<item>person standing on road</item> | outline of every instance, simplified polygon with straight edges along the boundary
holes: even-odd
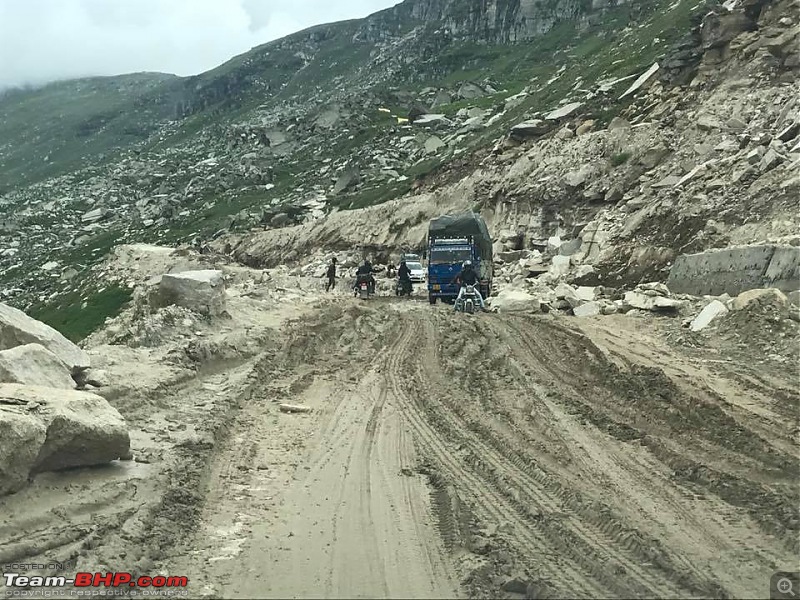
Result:
[[[332,258],[327,271],[327,277],[326,292],[331,290],[335,288],[336,282],[336,257]]]

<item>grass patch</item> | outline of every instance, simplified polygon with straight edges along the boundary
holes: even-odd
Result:
[[[623,153],[616,154],[612,156],[610,161],[612,166],[616,167],[620,166],[629,160],[632,154],[629,152],[621,152]]]
[[[93,294],[84,300],[79,291],[71,292],[50,303],[45,303],[33,306],[30,311],[30,316],[43,322],[56,329],[73,342],[77,343],[101,327],[107,318],[117,316],[123,308],[131,299],[132,295],[129,289],[118,286],[110,286],[97,293]]]

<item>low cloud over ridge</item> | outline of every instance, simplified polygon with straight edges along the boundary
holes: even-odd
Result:
[[[167,72],[185,76],[203,72],[253,47],[316,24],[361,17],[395,4],[399,0],[292,0],[288,1],[264,0],[1,0],[0,5],[0,88],[29,84],[40,84],[59,79],[147,71]]]

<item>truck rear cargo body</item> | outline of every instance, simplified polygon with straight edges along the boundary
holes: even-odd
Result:
[[[480,277],[480,290],[485,299],[490,294],[492,275],[492,241],[485,223],[481,217],[474,213],[466,213],[459,215],[446,215],[431,221],[428,238],[428,289],[430,302],[435,303],[437,299],[452,300],[459,294],[459,286],[452,282],[461,270],[463,261],[471,260]]]

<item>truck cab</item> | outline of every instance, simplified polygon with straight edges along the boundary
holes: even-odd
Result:
[[[488,279],[485,278],[480,254],[471,236],[461,238],[435,238],[430,241],[428,256],[428,281],[429,301],[434,305],[437,299],[450,300],[455,299],[459,292],[459,285],[452,282],[461,270],[464,261],[470,260],[481,277],[481,292],[486,298],[488,287]]]
[[[464,261],[471,260],[480,278],[479,290],[485,299],[490,295],[493,270],[492,240],[485,222],[480,215],[472,212],[455,215],[444,215],[431,221],[428,234],[428,288],[430,304],[435,304],[438,299],[453,300],[458,296],[460,289],[453,281],[460,272]]]

